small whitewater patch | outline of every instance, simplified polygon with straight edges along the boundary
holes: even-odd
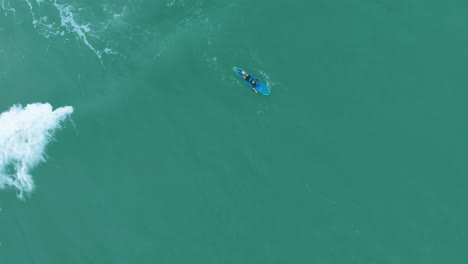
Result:
[[[54,132],[60,127],[60,123],[73,113],[73,107],[69,106],[61,107],[54,110],[50,104],[46,103],[33,103],[24,107],[20,105],[14,105],[7,111],[0,114],[0,189],[15,188],[19,198],[23,198],[25,193],[30,193],[34,188],[34,183],[30,173],[32,169],[40,163],[45,161],[45,149],[47,145],[52,139]]]

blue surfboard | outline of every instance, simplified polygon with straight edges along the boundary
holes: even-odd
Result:
[[[263,95],[268,95],[270,94],[270,90],[264,83],[259,80],[253,75],[243,69],[239,68],[235,68],[235,70],[238,76],[244,80],[249,86],[256,89],[258,93],[262,94]],[[258,80],[259,81],[255,84],[254,84],[243,78],[242,71],[246,72],[246,73],[254,79]]]

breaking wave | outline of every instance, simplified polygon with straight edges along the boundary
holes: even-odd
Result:
[[[73,110],[72,106],[61,107],[54,110],[50,104],[46,103],[44,104],[37,103],[33,104],[29,104],[25,107],[18,105],[14,105],[7,111],[0,115],[0,189],[4,189],[10,187],[16,188],[17,192],[19,198],[23,198],[24,193],[29,193],[35,188],[30,171],[41,162],[45,161],[44,153],[46,146],[52,138],[54,131],[60,128],[60,123],[65,119],[72,114]]]

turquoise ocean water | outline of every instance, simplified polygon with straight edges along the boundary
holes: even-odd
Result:
[[[373,1],[117,0],[0,0],[0,239],[0,263],[185,263],[337,263],[467,263],[468,229],[468,149],[467,101],[468,73],[468,1]],[[269,96],[256,95],[233,72],[234,67],[246,68],[272,88]]]

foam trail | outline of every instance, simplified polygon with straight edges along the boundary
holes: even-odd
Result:
[[[70,115],[73,111],[73,107],[69,106],[57,108],[55,111],[49,103],[44,104],[37,103],[33,104],[29,104],[25,107],[18,105],[14,105],[6,112],[0,114],[0,190],[9,187],[17,188],[19,198],[23,198],[23,193],[29,193],[34,189],[34,185],[30,171],[42,161],[45,161],[44,154],[45,148],[52,138],[54,131],[60,127],[60,123]]]
[[[54,1],[54,5],[59,12],[61,21],[61,26],[65,27],[69,32],[73,32],[77,34],[80,39],[82,39],[86,46],[88,46],[98,57],[101,61],[102,53],[93,47],[89,42],[86,35],[90,30],[89,25],[80,25],[75,21],[71,6],[62,4],[58,4],[57,1]]]
[[[1,0],[0,5],[3,11],[4,10],[5,12],[5,16],[9,15],[8,14],[8,12],[12,12],[14,16],[16,12],[16,10],[15,9],[11,7],[9,2],[5,2],[5,0]]]
[[[33,26],[36,27],[37,19],[36,21],[35,15],[33,11],[33,7],[31,3],[30,4],[29,0],[25,0],[25,1],[29,7],[31,15],[32,15],[33,22]]]
[[[82,1],[58,0],[0,0],[0,15],[16,15],[17,12],[28,12],[31,18],[32,26],[46,38],[53,37],[63,37],[68,40],[71,35],[83,44],[96,55],[100,62],[103,63],[102,58],[107,55],[118,54],[118,52],[109,47],[109,40],[105,46],[105,41],[101,40],[99,34],[123,24],[124,17],[127,12],[127,5],[132,1],[128,1],[126,5],[122,6],[118,3],[111,3],[116,1],[112,1],[104,6],[105,21],[98,21],[96,16],[90,16],[90,13],[84,8],[74,7]],[[17,11],[14,9],[20,7]],[[89,20],[82,20],[87,18]]]

